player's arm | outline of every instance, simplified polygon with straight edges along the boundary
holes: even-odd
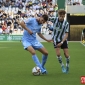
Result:
[[[65,33],[65,35],[62,41],[58,44],[57,45],[59,48],[63,43],[68,37],[68,33]]]
[[[51,31],[53,31],[53,26],[50,26],[49,29]]]
[[[61,40],[62,45],[63,43],[68,37],[68,33],[65,33],[65,35],[62,41]]]
[[[59,18],[56,17],[53,22],[53,23],[50,21],[47,23],[50,24],[49,29],[50,31],[54,31],[53,30],[56,20]]]
[[[24,21],[19,22],[18,20],[18,24],[22,26],[21,27],[28,31],[29,34],[33,34],[33,32],[28,28],[26,26]]]
[[[51,42],[52,40],[53,39],[49,40],[47,39],[40,33],[36,33],[40,36],[39,37],[48,42]]]
[[[48,23],[48,27],[50,31],[53,31],[53,24],[50,20]]]

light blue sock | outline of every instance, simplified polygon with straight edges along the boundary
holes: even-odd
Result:
[[[36,66],[38,66],[42,71],[43,69],[40,62],[39,61],[38,57],[36,55],[32,55],[33,61],[35,62]]]
[[[45,55],[42,56],[42,60],[41,64],[44,69],[44,66],[46,62],[48,57]]]

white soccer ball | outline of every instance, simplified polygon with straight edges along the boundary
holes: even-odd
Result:
[[[33,66],[32,73],[34,76],[37,76],[41,74],[41,69],[37,66],[35,66],[34,68]]]

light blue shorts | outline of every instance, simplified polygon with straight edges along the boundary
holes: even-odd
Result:
[[[44,47],[39,41],[35,40],[36,41],[30,41],[32,42],[25,40],[23,41],[22,42],[22,43],[24,47],[24,49],[26,49],[30,46],[31,46],[36,50],[37,50]]]

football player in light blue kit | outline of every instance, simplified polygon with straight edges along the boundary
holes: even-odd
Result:
[[[38,67],[40,67],[42,74],[45,74],[47,72],[45,68],[44,67],[45,64],[47,60],[48,55],[48,51],[46,49],[36,38],[36,33],[43,39],[48,42],[51,42],[51,40],[46,39],[41,33],[41,28],[42,24],[46,22],[48,19],[48,15],[45,14],[40,17],[36,18],[28,18],[26,21],[22,21],[18,23],[25,29],[23,34],[22,41],[23,45],[25,50],[29,51],[32,55],[32,58],[35,63]],[[40,51],[43,55],[42,56],[42,60],[41,64],[36,54],[35,50],[36,50]]]

